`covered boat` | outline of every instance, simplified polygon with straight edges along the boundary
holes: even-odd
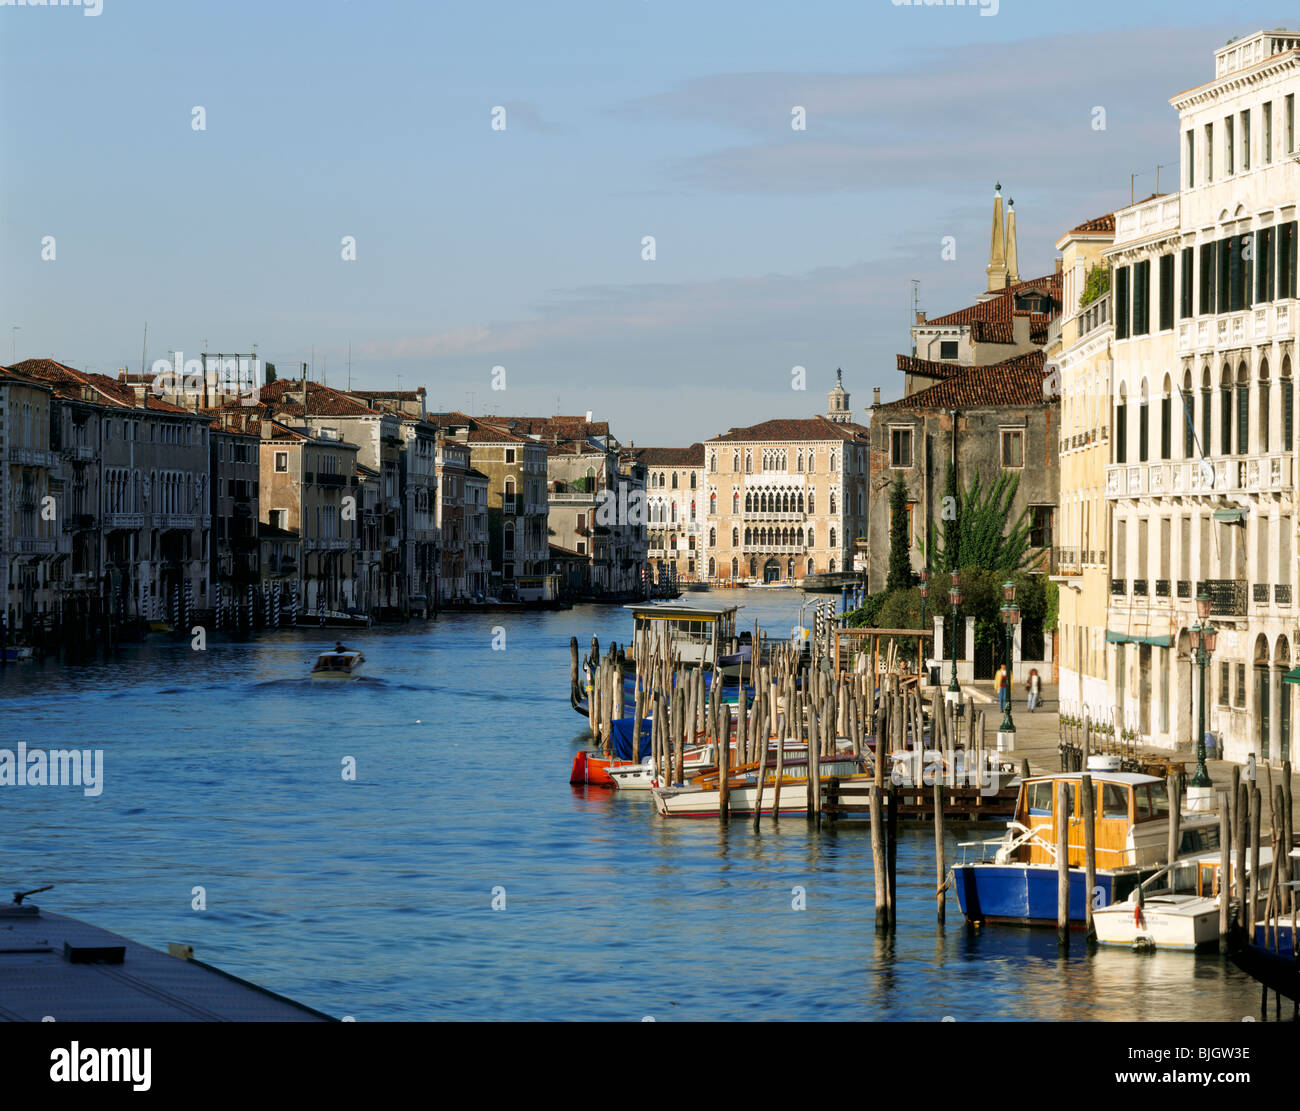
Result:
[[[359,679],[365,656],[359,651],[346,649],[341,645],[337,645],[336,650],[320,653],[310,675],[313,680],[346,680]]]

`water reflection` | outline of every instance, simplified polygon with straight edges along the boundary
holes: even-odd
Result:
[[[899,923],[892,937],[875,933],[869,830],[858,825],[814,830],[802,821],[667,822],[656,817],[649,795],[569,785],[572,755],[589,737],[568,703],[568,639],[628,640],[632,624],[623,610],[582,607],[556,614],[445,615],[437,624],[349,631],[345,642],[366,652],[368,675],[361,683],[319,684],[306,679],[313,659],[336,638],[307,630],[192,652],[186,642],[126,646],[118,659],[76,670],[31,663],[0,672],[0,745],[73,743],[105,749],[105,791],[97,800],[59,789],[8,789],[0,793],[1,880],[11,889],[56,883],[43,903],[150,943],[193,942],[202,958],[335,1014],[366,1018],[680,1019],[1234,1019],[1258,1014],[1258,988],[1218,958],[1087,950],[1077,938],[1063,957],[1052,933],[966,928],[950,893],[946,928],[936,928],[932,838],[928,829],[903,829],[898,854]],[[797,616],[800,594],[745,590],[740,619],[785,636]],[[508,651],[492,652],[493,626],[506,625]],[[195,884],[207,889],[207,911],[190,909]],[[950,831],[949,860],[970,831]],[[492,910],[492,891],[505,889],[506,910]],[[356,762],[355,782],[339,774],[348,756]]]

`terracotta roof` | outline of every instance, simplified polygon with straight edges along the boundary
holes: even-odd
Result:
[[[575,551],[553,543],[552,542],[549,546],[551,556],[556,557],[566,558],[586,561],[588,557]]]
[[[970,340],[974,343],[1014,344],[1014,328],[1012,323],[1001,321],[973,320],[970,326]]]
[[[934,385],[909,396],[877,406],[877,410],[905,411],[919,409],[960,409],[1014,406],[1044,405],[1044,359],[1042,351],[1031,351],[992,365],[959,368],[959,372]]]
[[[949,378],[963,369],[963,365],[957,363],[928,360],[899,354],[896,358],[898,371],[938,379]]]
[[[1015,311],[1015,295],[1039,288],[1048,294],[1052,303],[1052,315],[1059,311],[1062,293],[1062,274],[1054,273],[1044,277],[1023,281],[1010,286],[989,299],[956,311],[925,321],[916,327],[924,329],[930,326],[959,325],[969,325],[976,321],[991,323],[1005,323],[1011,321]]]
[[[6,368],[19,376],[36,380],[54,386],[57,394],[76,400],[84,400],[80,391],[87,386],[96,393],[95,403],[120,408],[139,409],[172,414],[197,415],[191,410],[162,400],[146,392],[141,402],[137,402],[137,395],[131,387],[106,375],[80,371],[50,359],[28,359]]]
[[[702,443],[697,442],[687,447],[641,447],[628,449],[626,454],[639,462],[649,466],[690,467],[704,465],[704,447]]]
[[[1113,212],[1084,222],[1072,229],[1070,234],[1113,234],[1115,230],[1115,218]]]
[[[773,419],[750,427],[730,429],[727,433],[713,438],[705,443],[750,441],[757,442],[802,442],[831,440],[850,441],[868,435],[868,429],[855,423],[838,423],[830,421],[821,415],[809,418]]]
[[[277,412],[287,412],[296,415],[327,416],[375,416],[378,411],[343,392],[321,384],[297,379],[280,379],[261,387],[258,393],[259,403]],[[290,397],[304,400],[285,400]]]

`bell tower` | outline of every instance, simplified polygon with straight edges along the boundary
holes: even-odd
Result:
[[[835,386],[828,394],[828,410],[825,415],[828,420],[837,423],[850,423],[852,419],[850,404],[850,393],[842,386],[842,370],[837,367],[837,378]]]

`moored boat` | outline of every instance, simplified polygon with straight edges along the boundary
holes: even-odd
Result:
[[[1131,773],[1093,771],[1096,870],[1094,890],[1086,891],[1084,861],[1084,825],[1080,811],[1080,772],[1030,777],[1020,784],[1015,814],[1002,839],[960,843],[962,850],[980,850],[986,858],[953,866],[953,879],[960,907],[968,921],[1055,926],[1057,919],[1057,822],[1068,823],[1069,921],[1080,926],[1085,922],[1087,901],[1097,909],[1124,900],[1140,883],[1156,874],[1166,862],[1170,802],[1163,779]],[[1218,846],[1218,816],[1213,814],[1187,812],[1181,818],[1181,857],[1204,854]],[[1067,784],[1067,812],[1058,813],[1058,784]]]

